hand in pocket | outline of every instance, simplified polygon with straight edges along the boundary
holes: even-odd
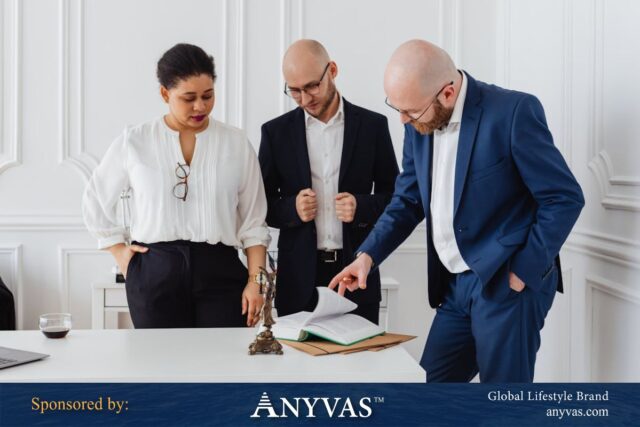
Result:
[[[509,274],[509,285],[511,289],[518,293],[523,291],[526,285],[525,284],[515,273],[511,272]]]
[[[146,253],[148,250],[148,248],[143,246],[137,245],[131,245],[129,246],[122,244],[112,248],[111,252],[114,257],[119,268],[126,280],[126,275],[129,264],[135,253]]]

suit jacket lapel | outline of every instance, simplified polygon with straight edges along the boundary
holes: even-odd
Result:
[[[454,217],[458,210],[474,146],[479,123],[482,112],[482,108],[478,104],[481,97],[479,90],[475,81],[472,77],[465,73],[467,77],[467,92],[461,121],[456,162],[454,193]]]
[[[340,191],[345,173],[348,168],[350,161],[356,142],[360,121],[359,115],[352,105],[343,98],[344,122],[344,131],[343,146],[340,166],[338,187]]]
[[[418,182],[425,185],[419,185],[421,199],[425,213],[429,212],[430,206],[432,174],[433,152],[433,135],[422,135],[410,128],[410,125],[405,125],[405,132],[412,132],[414,140],[413,143],[413,151],[415,172]]]
[[[427,136],[427,140],[428,146],[425,152],[426,160],[422,163],[427,166],[427,184],[425,188],[426,201],[425,212],[430,212],[430,207],[433,177],[432,173],[433,169],[433,134]],[[429,213],[427,220],[430,224],[431,219],[431,215]]]
[[[300,108],[298,108],[294,119],[294,123],[291,129],[296,161],[299,169],[303,185],[303,188],[311,188],[312,184],[311,178],[310,163],[308,152],[306,136],[305,117],[304,111]]]

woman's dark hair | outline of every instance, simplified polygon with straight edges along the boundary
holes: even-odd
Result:
[[[174,46],[163,54],[157,64],[157,77],[161,85],[169,89],[173,88],[181,80],[204,74],[208,75],[215,81],[216,77],[214,61],[213,57],[207,54],[204,50],[197,46],[185,43],[181,43]]]

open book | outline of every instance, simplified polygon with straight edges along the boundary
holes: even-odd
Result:
[[[343,345],[349,345],[384,333],[383,329],[377,325],[357,315],[347,313],[357,308],[357,304],[340,295],[336,292],[325,287],[317,287],[318,297],[318,303],[313,312],[304,311],[277,318],[276,323],[272,329],[274,336],[279,339],[298,341],[303,341],[308,338],[309,334]]]

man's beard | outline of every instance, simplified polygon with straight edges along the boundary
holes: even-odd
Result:
[[[435,130],[447,125],[453,113],[453,108],[445,108],[437,98],[434,104],[434,115],[432,119],[425,123],[414,120],[411,120],[411,124],[416,130],[416,131],[422,135],[431,135]]]
[[[308,114],[317,119],[323,115],[327,110],[330,106],[334,99],[337,91],[335,86],[332,81],[331,83],[330,81],[330,87],[328,88],[328,92],[327,99],[316,114],[312,114],[311,112],[307,111]]]

